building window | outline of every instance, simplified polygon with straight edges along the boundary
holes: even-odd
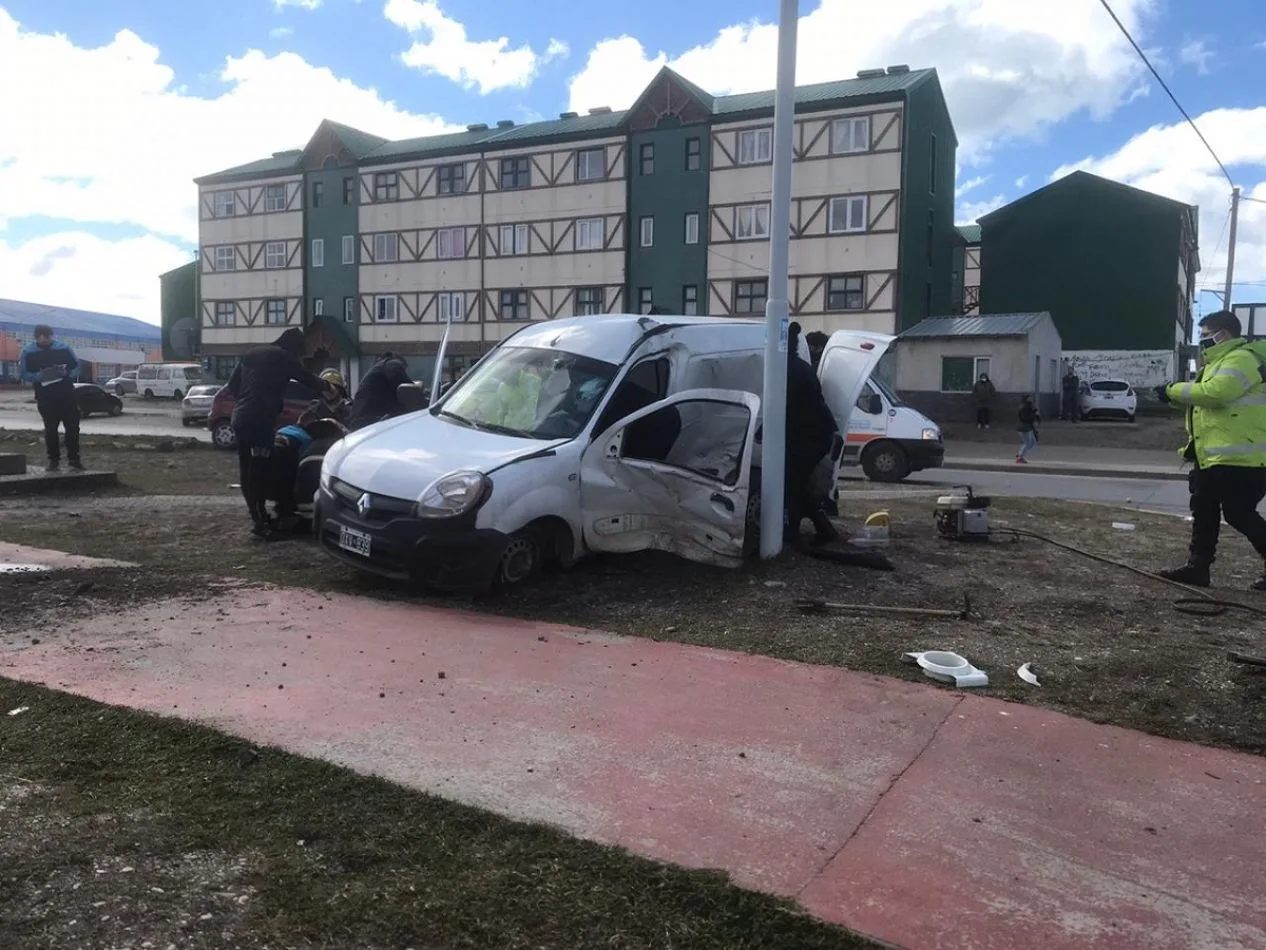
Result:
[[[284,184],[268,185],[265,194],[265,212],[278,212],[286,210],[287,202],[286,186]]]
[[[312,182],[311,197],[311,204],[312,208],[320,208],[323,195],[323,182],[319,181]]]
[[[382,233],[373,235],[373,263],[393,263],[398,261],[398,250],[399,246],[398,235],[394,233]]]
[[[442,292],[437,295],[437,314],[439,321],[443,323],[465,321],[465,296],[463,292]]]
[[[867,228],[867,214],[868,200],[866,195],[839,197],[830,199],[828,228],[831,233],[864,232]]]
[[[398,323],[397,298],[391,295],[375,296],[375,321],[379,323]]]
[[[314,268],[319,268],[324,266],[324,244],[323,239],[313,239],[311,243],[311,266]]]
[[[227,271],[232,271],[236,269],[236,250],[235,246],[230,245],[228,246],[219,246],[215,248],[214,263],[214,270],[218,272]]]
[[[501,160],[500,167],[499,186],[501,190],[506,190],[528,188],[531,184],[530,163],[528,157],[522,157],[505,158]]]
[[[374,173],[373,184],[375,201],[394,201],[398,199],[399,193],[399,181],[397,172]]]
[[[579,251],[602,250],[605,243],[605,220],[600,218],[577,219],[576,228],[575,249]]]
[[[235,192],[231,191],[223,191],[214,193],[214,217],[225,217],[234,216],[236,212]]]
[[[278,269],[285,268],[287,264],[287,260],[286,245],[284,241],[267,242],[265,249],[265,267],[268,269]]]
[[[438,194],[443,195],[462,194],[465,189],[465,163],[456,163],[442,166],[438,169],[437,182]]]
[[[324,302],[323,298],[315,298],[313,302],[313,314],[316,318],[324,315]]]
[[[698,315],[698,289],[697,285],[686,285],[683,287],[682,302],[682,313],[689,316]]]
[[[236,311],[235,304],[230,301],[219,301],[215,303],[215,324],[218,326],[231,326],[235,324]]]
[[[865,278],[863,274],[833,276],[828,279],[826,309],[831,311],[852,310],[863,310],[865,306],[864,294],[865,288]]]
[[[653,307],[653,289],[646,286],[638,289],[638,300],[639,312],[642,314],[649,314]]]
[[[652,247],[654,242],[654,220],[653,216],[641,216],[639,223],[640,246],[645,247]]]
[[[503,256],[520,255],[529,253],[529,228],[526,224],[500,226],[499,247],[499,254]]]
[[[343,318],[345,322],[350,323],[356,322],[356,298],[349,296],[343,298]]]
[[[654,175],[654,143],[642,143],[639,148],[639,173],[644,176]]]
[[[688,245],[693,245],[698,243],[699,239],[699,214],[695,212],[691,212],[685,214],[684,225],[684,243]]]
[[[501,290],[499,301],[499,317],[503,320],[529,320],[529,296],[527,290],[517,289],[519,290]]]
[[[442,259],[453,259],[465,257],[466,245],[465,227],[443,228],[437,231],[437,258]]]
[[[767,297],[767,279],[739,281],[735,282],[734,313],[751,313],[764,314]]]
[[[772,151],[772,130],[768,128],[746,130],[739,133],[739,164],[758,164],[771,161]]]
[[[696,137],[686,139],[685,167],[687,171],[697,171],[701,169],[701,139]]]
[[[576,154],[576,180],[581,181],[601,180],[606,178],[606,154],[604,148],[578,150]]]
[[[758,204],[741,206],[737,208],[736,217],[736,238],[740,240],[748,240],[768,238],[769,234],[769,216],[770,210],[768,204]]]
[[[941,358],[941,391],[948,393],[969,393],[980,373],[989,373],[989,359],[969,356],[946,356]]]
[[[932,134],[930,138],[930,155],[929,178],[929,193],[934,195],[936,192],[937,148],[938,144],[936,135]]]
[[[831,125],[831,154],[843,154],[865,152],[870,150],[870,116],[838,118]]]
[[[342,179],[342,201],[344,205],[350,205],[354,203],[355,197],[355,177],[347,176]]]
[[[356,241],[354,235],[344,235],[342,238],[342,263],[345,265],[350,265],[355,263],[355,251]]]
[[[926,232],[927,258],[927,265],[932,266],[934,262],[935,242],[935,212],[929,209]]]
[[[596,315],[603,313],[605,296],[603,287],[581,287],[576,290],[575,315]]]

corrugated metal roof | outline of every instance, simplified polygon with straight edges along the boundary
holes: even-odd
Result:
[[[955,226],[960,237],[968,244],[981,244],[981,227],[977,224]]]
[[[388,141],[328,120],[354,153],[361,147],[368,149],[357,156],[367,165],[439,155],[509,147],[543,141],[567,141],[575,138],[619,133],[629,111],[623,110],[566,119],[554,119],[501,128],[494,125],[488,128],[428,136],[398,141]],[[795,104],[800,111],[823,104],[859,98],[896,96],[935,75],[935,69],[919,69],[862,79],[852,79],[801,86],[795,90]],[[775,95],[773,90],[714,97],[673,71],[672,77],[698,98],[719,118],[773,110]],[[195,181],[202,183],[256,176],[265,177],[298,170],[301,157],[297,154],[291,157],[265,159],[204,176]]]
[[[159,327],[134,318],[12,300],[0,299],[0,327],[29,332],[29,328],[39,324],[46,324],[62,334],[73,333],[103,338],[121,338],[126,340],[157,343],[161,341],[161,332]]]
[[[1001,337],[1026,336],[1044,320],[1050,320],[1049,312],[1037,312],[993,315],[931,317],[900,333],[900,339],[923,338],[986,337]]]
[[[359,159],[385,144],[388,140],[383,137],[364,132],[349,126],[329,120],[324,121],[335,132],[346,147]]]

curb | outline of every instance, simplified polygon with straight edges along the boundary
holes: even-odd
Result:
[[[86,492],[116,486],[118,482],[117,472],[90,472],[74,474],[46,474],[42,473],[0,477],[0,496],[23,496],[58,491]]]
[[[992,472],[1028,475],[1058,475],[1062,476],[1133,480],[1178,481],[1187,482],[1187,472],[1164,469],[1155,470],[1095,468],[1091,467],[1058,467],[1036,463],[1023,466],[1012,463],[959,459],[945,459],[943,470]]]

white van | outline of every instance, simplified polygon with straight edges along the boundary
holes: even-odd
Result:
[[[182,399],[190,387],[200,384],[203,376],[203,369],[200,363],[182,363],[143,363],[138,366],[136,374],[136,393],[148,399],[157,398],[167,398]]]
[[[939,427],[924,415],[906,405],[880,379],[871,377],[863,388],[849,422],[844,447],[844,465],[861,464],[864,474],[871,480],[883,482],[900,482],[913,472],[942,467],[946,451]]]
[[[765,327],[761,321],[699,317],[608,315],[556,320],[526,327],[493,349],[433,407],[367,427],[338,442],[325,455],[313,527],[326,551],[349,564],[381,575],[451,588],[517,583],[530,577],[547,560],[567,565],[588,553],[662,550],[705,563],[735,567],[756,549],[760,505],[754,469],[763,379]],[[818,367],[823,392],[843,432],[867,378],[894,338],[857,331],[839,331],[831,337]],[[517,419],[501,402],[514,386],[528,392],[530,408]]]

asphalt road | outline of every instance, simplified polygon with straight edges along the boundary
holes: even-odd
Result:
[[[204,428],[183,427],[174,409],[154,409],[148,406],[138,407],[130,400],[126,400],[124,414],[119,417],[94,416],[81,422],[81,430],[84,434],[151,436],[181,438],[197,438],[210,441],[210,433]],[[23,430],[42,430],[42,422],[33,405],[28,407],[9,402],[0,403],[0,428]]]

